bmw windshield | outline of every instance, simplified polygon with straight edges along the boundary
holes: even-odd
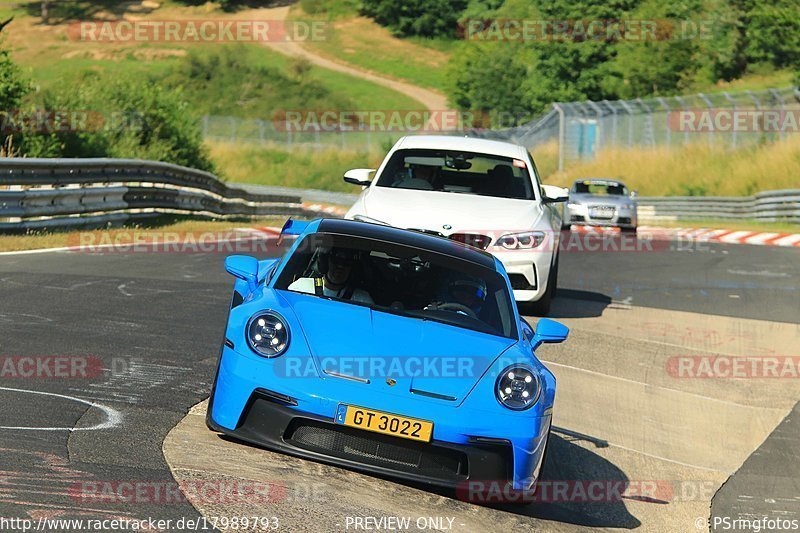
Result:
[[[315,233],[304,238],[281,272],[274,288],[366,306],[376,310],[424,320],[430,320],[485,333],[511,338],[517,337],[512,298],[503,276],[494,270],[461,259],[436,252],[378,240],[328,233]],[[454,242],[452,246],[463,246]]]
[[[389,160],[376,185],[380,187],[447,192],[514,199],[534,200],[535,196],[530,176],[525,163],[521,160],[492,155],[448,150],[407,149],[396,151]]]

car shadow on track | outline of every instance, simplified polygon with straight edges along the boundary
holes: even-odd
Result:
[[[612,298],[604,294],[595,292],[580,290],[558,288],[552,303],[548,318],[580,318],[597,317],[601,316],[603,312],[612,302]]]
[[[595,448],[608,448],[608,442],[562,428],[553,427],[549,442],[549,447],[537,489],[532,496],[512,497],[513,503],[486,503],[493,498],[491,490],[472,499],[467,491],[457,490],[435,489],[419,484],[400,481],[399,483],[471,503],[485,508],[530,518],[586,527],[595,527],[635,529],[642,523],[628,511],[625,502],[626,498],[648,501],[655,505],[665,505],[667,501],[642,498],[628,494],[636,491],[637,482],[630,480],[620,468],[587,448],[576,443],[582,441]]]
[[[618,492],[626,492],[631,482],[621,469],[584,446],[575,443],[580,440],[587,441],[599,448],[607,447],[608,443],[566,430],[554,428],[549,443],[549,449],[532,503],[525,505],[501,505],[496,508],[519,515],[588,527],[637,528],[642,523],[628,511],[623,498],[618,497]],[[667,502],[652,502],[656,504]]]

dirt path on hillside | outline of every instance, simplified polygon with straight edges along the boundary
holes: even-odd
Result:
[[[422,104],[429,110],[440,111],[449,109],[446,97],[440,93],[381,75],[322,57],[303,47],[300,42],[281,41],[283,42],[269,42],[263,43],[268,47],[280,53],[295,57],[302,57],[317,66],[363,79],[399,92],[416,100]],[[248,11],[248,17],[260,20],[281,21],[286,20],[291,6],[282,6]]]

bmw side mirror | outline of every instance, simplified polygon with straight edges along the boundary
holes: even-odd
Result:
[[[247,283],[248,289],[252,292],[258,287],[258,279],[259,264],[257,259],[251,256],[237,255],[233,255],[226,258],[225,263],[226,271],[237,278],[243,280]]]
[[[567,339],[569,331],[568,327],[560,323],[550,319],[542,318],[538,322],[531,342],[534,350],[544,343],[560,343]]]
[[[373,169],[360,168],[358,169],[352,169],[347,171],[344,175],[344,181],[351,184],[367,187],[371,184],[371,176],[377,170]]]
[[[569,198],[569,193],[568,189],[550,185],[542,185],[542,199],[543,203],[558,203],[567,202]]]

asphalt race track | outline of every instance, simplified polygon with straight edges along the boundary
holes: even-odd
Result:
[[[672,243],[647,252],[563,253],[553,316],[573,329],[567,343],[542,348],[539,353],[559,379],[552,443],[542,479],[567,483],[571,489],[590,482],[621,482],[629,490],[620,498],[585,499],[573,491],[528,505],[475,505],[443,493],[286,457],[222,439],[205,428],[202,416],[224,327],[232,281],[222,268],[224,253],[92,253],[58,252],[0,255],[0,357],[16,362],[2,368],[0,430],[0,516],[8,518],[154,518],[176,522],[206,517],[205,527],[238,516],[276,517],[283,531],[356,531],[355,518],[412,517],[410,530],[468,531],[507,530],[580,531],[588,526],[656,531],[706,531],[711,517],[762,516],[800,517],[799,381],[790,377],[737,379],[679,374],[680,358],[800,355],[800,250],[741,245]],[[220,502],[220,498],[183,498],[173,490],[175,478],[186,486],[242,481],[267,483],[276,489],[269,501]],[[31,375],[19,373],[21,358],[33,358],[43,366]],[[81,366],[65,370],[52,361],[60,357],[77,358]]]

